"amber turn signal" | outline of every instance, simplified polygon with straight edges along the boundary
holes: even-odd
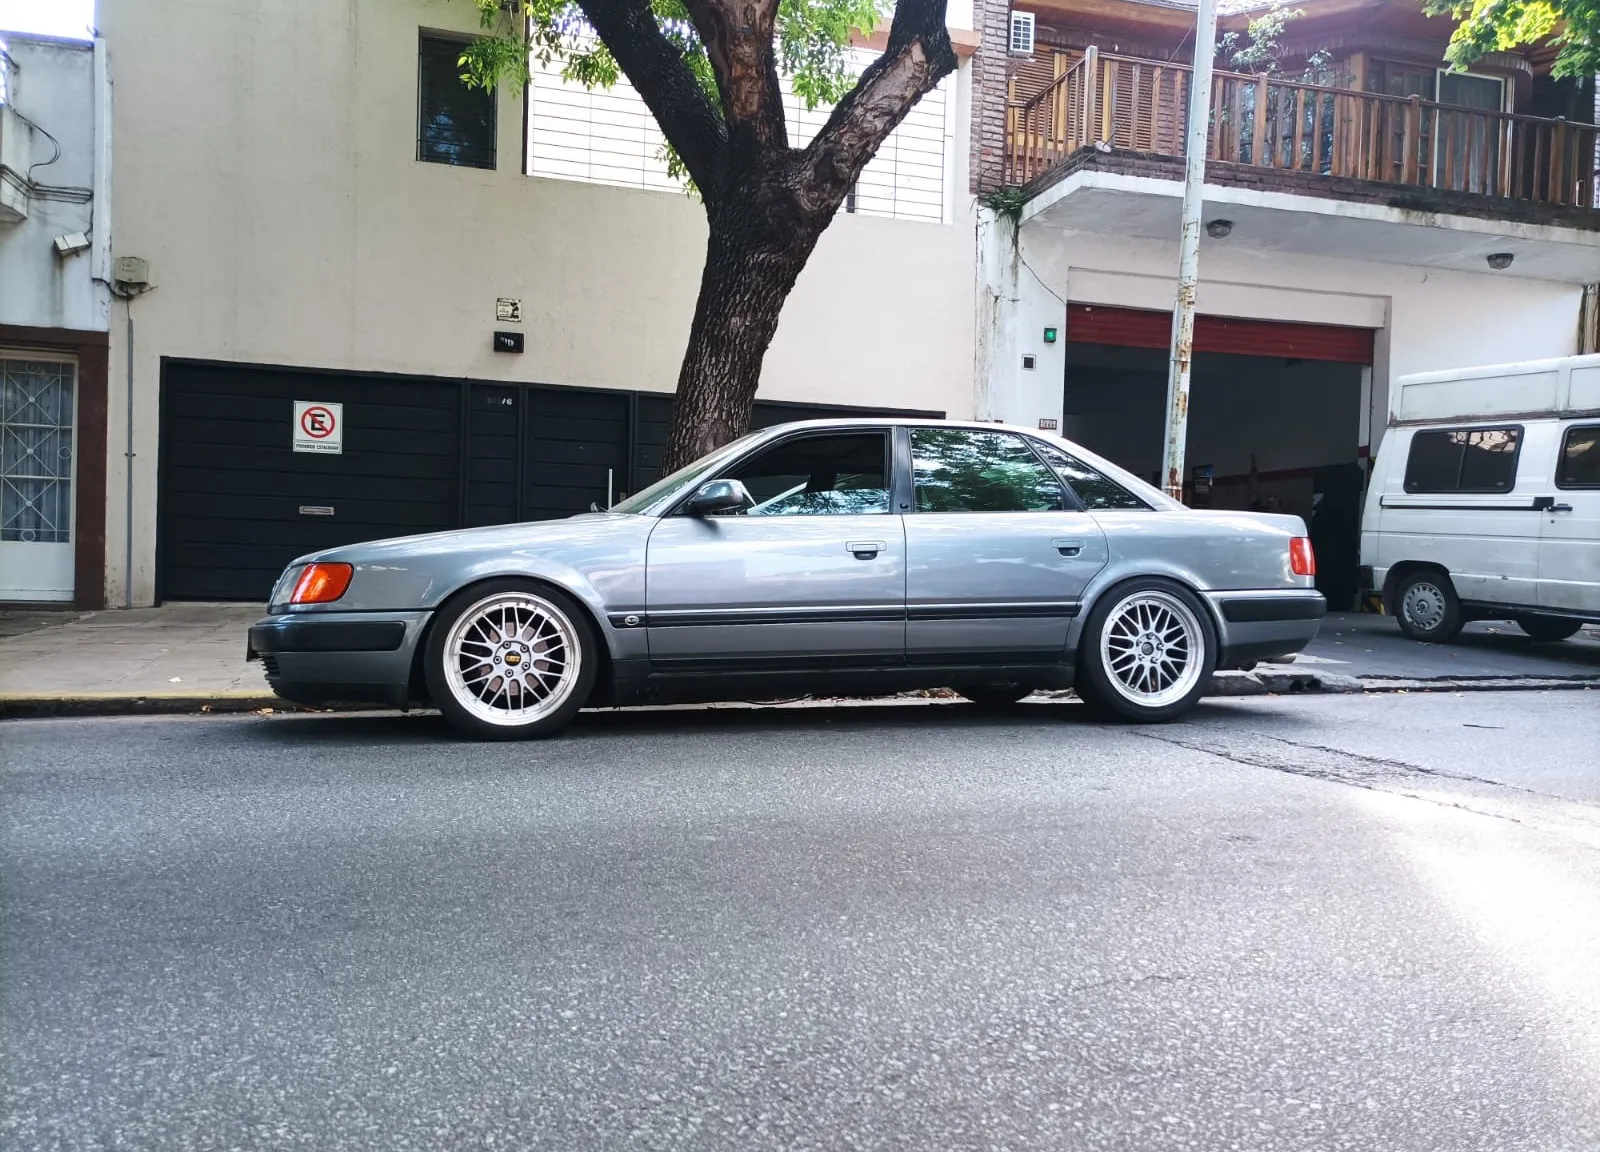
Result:
[[[1291,569],[1295,575],[1315,577],[1316,573],[1316,563],[1312,544],[1309,538],[1291,538],[1289,550]]]
[[[291,604],[316,604],[337,601],[347,590],[353,575],[353,567],[346,563],[312,563],[305,568],[298,579],[290,599]]]

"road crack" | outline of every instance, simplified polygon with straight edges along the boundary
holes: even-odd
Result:
[[[1222,732],[1207,741],[1167,731],[1142,730],[1134,735],[1224,759],[1236,764],[1398,795],[1518,824],[1526,823],[1520,817],[1492,808],[1475,805],[1460,798],[1430,794],[1412,790],[1419,780],[1462,783],[1549,800],[1554,799],[1534,790],[1473,775],[1432,769],[1401,760],[1370,756],[1321,745],[1252,733],[1247,743]]]

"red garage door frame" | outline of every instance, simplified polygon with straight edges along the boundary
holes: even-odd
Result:
[[[1194,352],[1266,356],[1372,366],[1374,353],[1374,330],[1365,328],[1202,315],[1196,317]],[[1068,306],[1066,334],[1067,342],[1161,349],[1170,347],[1172,318],[1168,312],[1074,303]]]

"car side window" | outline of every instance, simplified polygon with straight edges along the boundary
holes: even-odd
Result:
[[[728,478],[740,480],[749,492],[753,503],[740,514],[751,516],[885,514],[890,510],[887,433],[880,431],[800,437],[782,442],[734,470]]]
[[[1516,467],[1522,428],[1514,427],[1416,431],[1410,444],[1403,489],[1408,493],[1509,492],[1515,487]]]
[[[1003,512],[1058,511],[1064,507],[1064,494],[1060,480],[1037,458],[1024,440],[1016,434],[957,428],[919,428],[911,431],[916,512]]]
[[[1600,488],[1600,425],[1580,425],[1567,428],[1563,438],[1561,454],[1557,470],[1557,486],[1564,489]]]
[[[1084,506],[1087,510],[1150,509],[1147,503],[1112,480],[1053,445],[1039,441],[1033,441],[1033,446]]]

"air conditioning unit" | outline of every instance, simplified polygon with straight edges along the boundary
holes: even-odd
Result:
[[[1035,13],[1012,11],[1009,18],[1009,27],[1008,50],[1011,56],[1030,56],[1034,53],[1036,20]]]

